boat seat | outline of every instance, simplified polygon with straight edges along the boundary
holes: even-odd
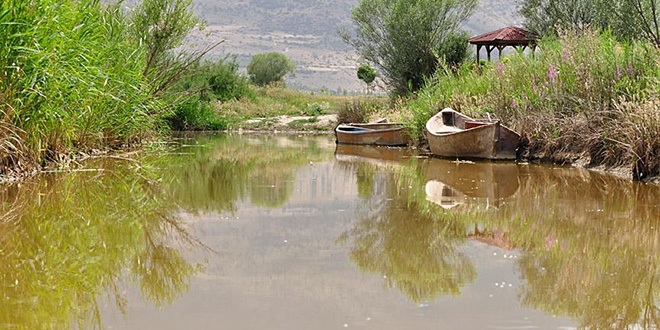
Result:
[[[463,131],[464,130],[454,126],[442,126],[442,127],[434,133],[439,134],[443,134],[454,133]]]

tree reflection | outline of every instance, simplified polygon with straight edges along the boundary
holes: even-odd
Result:
[[[373,165],[356,160],[343,166],[355,170],[361,191],[370,192],[356,225],[339,240],[355,244],[349,257],[363,270],[385,275],[388,287],[396,287],[416,302],[432,299],[442,294],[458,294],[460,288],[474,279],[474,267],[458,248],[469,237],[477,237],[488,243],[506,248],[514,247],[522,251],[516,266],[524,282],[519,291],[520,303],[556,315],[575,317],[581,328],[654,329],[660,327],[659,290],[660,207],[660,187],[635,183],[596,173],[562,168],[508,164],[461,164],[437,160]],[[441,210],[436,204],[451,210]]]
[[[83,328],[91,326],[103,328],[98,301],[102,299],[114,300],[120,311],[126,312],[126,301],[119,286],[131,281],[140,289],[144,300],[159,306],[170,303],[187,291],[193,276],[201,270],[201,265],[191,263],[184,255],[187,250],[209,250],[190,233],[186,223],[176,216],[183,209],[189,212],[234,212],[237,203],[249,197],[257,204],[272,207],[285,203],[291,196],[295,169],[323,156],[313,140],[269,139],[239,139],[225,136],[183,140],[187,145],[168,154],[148,154],[137,160],[89,162],[87,169],[78,172],[45,175],[5,189],[0,193],[0,328],[25,329],[69,329],[73,325]],[[267,184],[269,190],[260,190]]]
[[[373,184],[385,189],[371,189],[382,193],[371,195],[360,215],[356,225],[341,237],[340,241],[352,241],[353,247],[349,257],[361,270],[381,274],[385,277],[387,286],[397,288],[415,302],[431,301],[444,294],[458,295],[463,286],[473,281],[476,275],[475,269],[469,258],[456,248],[466,239],[466,229],[460,221],[431,204],[423,201],[423,194],[419,190],[419,176],[404,172],[410,170],[415,171],[416,167],[405,167],[387,170],[363,163],[357,167],[358,173],[365,178],[376,178]],[[438,218],[435,214],[443,214]]]
[[[519,294],[524,305],[544,310],[557,315],[566,315],[576,318],[584,328],[606,328],[627,329],[632,327],[653,328],[660,327],[658,277],[658,253],[660,234],[657,222],[660,217],[660,210],[656,206],[660,196],[660,187],[642,185],[598,174],[576,171],[556,170],[533,174],[534,180],[525,181],[522,189],[528,200],[517,199],[507,206],[499,219],[489,219],[492,224],[506,229],[511,239],[525,249],[525,254],[517,264],[525,283]],[[543,207],[539,207],[535,201],[544,201]]]
[[[160,160],[169,163],[162,166],[169,169],[170,190],[181,207],[190,212],[223,212],[236,210],[236,203],[249,199],[253,204],[270,208],[279,207],[286,203],[292,195],[296,169],[323,158],[315,139],[301,139],[290,136],[281,136],[277,137],[265,136],[248,138],[225,135],[223,136],[197,137],[193,140],[196,144],[180,149],[181,155]]]
[[[136,280],[146,299],[158,304],[166,303],[185,292],[192,277],[199,268],[188,261],[181,255],[181,249],[200,247],[179,219],[162,216],[172,213],[175,204],[165,198],[157,182],[148,171],[137,171],[124,164],[112,171],[78,172],[67,174],[52,174],[5,189],[0,193],[2,221],[2,247],[0,251],[0,283],[2,290],[0,309],[0,324],[4,327],[19,329],[69,329],[72,322],[82,328],[94,324],[101,329],[101,317],[98,311],[98,300],[107,295],[112,295],[122,311],[126,305],[117,288],[125,273]],[[91,164],[103,168],[110,168],[103,164]]]
[[[266,169],[253,176],[250,181],[250,199],[253,205],[274,208],[284,205],[289,200],[293,193],[295,177],[294,167],[282,170],[274,171]]]

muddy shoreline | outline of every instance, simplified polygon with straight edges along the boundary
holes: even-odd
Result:
[[[290,135],[294,134],[301,135],[329,135],[334,134],[333,130],[336,125],[336,115],[325,115],[319,120],[311,120],[315,117],[304,117],[300,116],[293,118],[282,116],[275,118],[264,118],[248,121],[246,125],[242,125],[237,128],[233,128],[220,132],[227,134],[277,134]],[[67,157],[63,157],[63,161],[57,162],[50,162],[43,167],[37,166],[27,167],[23,169],[10,169],[4,174],[0,175],[0,184],[12,184],[28,178],[51,172],[71,172],[79,170],[83,167],[86,160],[97,158],[118,158],[125,159],[141,152],[149,143],[145,143],[140,146],[133,146],[127,149],[110,150],[97,150],[90,154],[78,152]],[[520,159],[516,162],[539,163],[566,165],[572,166],[580,169],[608,174],[633,182],[632,163],[628,166],[609,167],[601,166],[590,166],[588,157],[576,155],[573,161],[560,163],[538,159]],[[219,133],[215,131],[195,131],[193,132],[175,132],[169,137],[157,142],[151,142],[156,144],[165,143],[170,138],[175,139],[177,135],[212,133]],[[416,149],[425,154],[432,155],[423,141],[407,148]],[[640,183],[660,184],[660,174],[645,179]],[[260,126],[261,121],[265,122],[276,123],[265,128]],[[290,122],[303,123],[291,127]]]

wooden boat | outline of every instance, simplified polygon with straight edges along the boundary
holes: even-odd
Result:
[[[519,135],[510,129],[504,126],[498,121],[476,120],[466,116],[447,107],[431,118],[426,124],[426,133],[430,150],[432,154],[442,157],[463,158],[479,158],[497,160],[516,160],[516,152],[520,139]]]
[[[401,123],[389,123],[378,122],[374,123],[365,123],[359,124],[357,123],[343,124],[338,125],[335,129],[336,143],[341,144],[377,145],[384,146],[405,146],[410,143],[410,139]]]

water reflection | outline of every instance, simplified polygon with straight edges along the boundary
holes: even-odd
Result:
[[[506,199],[516,193],[519,187],[519,166],[514,163],[490,162],[459,162],[440,159],[430,159],[423,164],[426,177],[425,191],[428,200],[437,204],[446,209],[462,204],[481,204],[486,208],[499,206]]]
[[[0,262],[0,286],[1,290],[0,327],[23,329],[67,329],[74,325],[82,328],[92,325],[101,328],[99,300],[112,299],[121,310],[126,306],[118,286],[127,279],[139,287],[145,299],[158,305],[168,303],[185,292],[192,276],[199,268],[186,260],[181,253],[183,248],[199,245],[188,233],[185,225],[169,215],[172,209],[165,201],[160,186],[147,170],[139,171],[125,163],[111,165],[101,161],[90,163],[91,169],[72,173],[50,174],[0,190],[1,237]]]
[[[660,323],[658,304],[658,251],[660,247],[660,187],[628,182],[611,176],[568,168],[497,163],[459,163],[437,159],[419,160],[384,164],[353,157],[344,161],[352,165],[358,178],[380,178],[367,180],[363,184],[388,188],[377,189],[365,199],[369,202],[361,214],[355,226],[342,237],[342,242],[352,242],[351,258],[360,269],[385,275],[389,287],[396,287],[415,302],[433,299],[443,294],[456,294],[475,277],[473,261],[460,254],[459,247],[471,238],[506,249],[517,248],[523,253],[516,263],[524,284],[518,289],[522,305],[543,310],[550,314],[572,316],[584,328],[626,328],[630,327],[657,328]]]
[[[382,275],[388,287],[400,290],[416,303],[431,301],[444,294],[459,295],[461,288],[475,279],[476,271],[470,259],[456,248],[466,240],[466,225],[449,214],[438,214],[436,208],[414,197],[424,194],[420,189],[424,177],[419,175],[421,170],[415,158],[409,158],[405,152],[394,149],[375,148],[369,151],[369,155],[383,154],[396,159],[398,164],[377,162],[370,157],[360,155],[354,150],[349,158],[342,149],[342,157],[336,157],[347,168],[353,168],[358,178],[358,191],[373,191],[365,201],[360,211],[355,226],[340,237],[340,242],[351,245],[350,259],[362,270]]]
[[[189,294],[196,281],[206,284],[198,292],[218,285],[213,297],[233,294],[225,308],[249,319],[257,303],[266,320],[286,296],[290,304],[278,309],[298,314],[302,304],[310,316],[321,310],[372,310],[373,301],[387,296],[364,288],[370,280],[408,298],[406,303],[447,307],[465,299],[473,306],[484,307],[489,299],[480,285],[496,261],[483,251],[519,256],[508,261],[514,278],[521,281],[515,303],[506,308],[522,310],[527,307],[548,315],[568,316],[584,328],[657,328],[660,231],[660,188],[570,168],[504,163],[465,163],[419,157],[407,149],[334,146],[332,139],[286,136],[185,136],[179,149],[147,156],[138,162],[91,163],[86,171],[51,175],[6,188],[0,193],[0,299],[0,327],[25,329],[103,326],[99,304],[109,300],[124,312],[132,302],[122,294],[126,283],[136,287],[143,300],[160,307]],[[214,259],[189,226],[209,229],[205,238],[236,259]],[[391,308],[375,313],[383,317],[382,329],[399,325],[388,318]],[[211,271],[193,262],[201,256],[211,256]],[[189,298],[199,307],[210,295]],[[404,320],[413,322],[436,321],[415,316]],[[249,322],[237,316],[236,329]],[[463,322],[479,314],[465,311]],[[202,316],[213,319],[215,311]],[[392,314],[405,319],[406,313]]]
[[[290,136],[254,136],[211,135],[207,136],[196,136],[190,140],[184,139],[187,144],[178,152],[182,154],[177,157],[167,158],[170,181],[169,189],[182,207],[189,212],[214,212],[235,211],[239,202],[249,201],[257,205],[268,207],[278,207],[287,202],[292,195],[295,173],[298,168],[308,164],[310,159],[318,161],[328,158],[328,154],[322,152],[321,140]],[[173,167],[170,163],[178,163],[178,167]]]

